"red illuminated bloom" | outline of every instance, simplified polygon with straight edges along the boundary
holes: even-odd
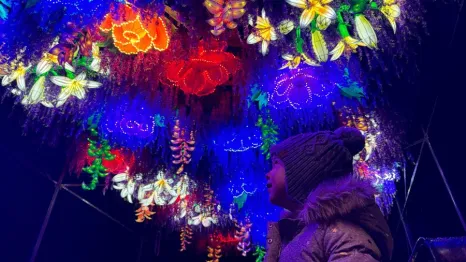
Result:
[[[227,83],[231,76],[232,76],[239,70],[239,61],[233,54],[223,51],[225,47],[225,43],[214,43],[214,47],[210,46],[206,47],[204,41],[201,41],[200,45],[194,54],[190,56],[188,60],[172,61],[168,63],[165,74],[166,79],[171,83],[177,86],[187,94],[193,94],[199,96],[203,96],[208,95],[214,92],[217,86]]]

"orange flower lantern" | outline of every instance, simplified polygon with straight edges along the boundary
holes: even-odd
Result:
[[[169,83],[178,86],[181,90],[187,94],[193,94],[199,96],[203,96],[208,95],[214,92],[217,86],[227,83],[230,78],[238,71],[240,64],[238,59],[232,54],[224,51],[226,47],[225,42],[219,42],[209,43],[201,41],[197,50],[195,50],[188,60],[172,61],[167,64],[165,76]]]
[[[167,50],[170,40],[164,20],[156,15],[149,17],[143,17],[140,12],[127,5],[121,4],[117,10],[117,14],[110,13],[106,15],[104,20],[100,27],[102,31],[107,33],[111,32],[115,47],[121,52],[125,54],[136,54],[140,52],[146,52],[153,48],[159,51]]]

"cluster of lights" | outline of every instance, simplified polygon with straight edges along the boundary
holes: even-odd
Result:
[[[364,114],[361,112],[354,112],[349,108],[345,108],[346,110],[340,113],[341,123],[346,126],[357,128],[360,132],[364,134],[366,138],[364,150],[354,156],[354,173],[358,175],[360,178],[368,181],[376,188],[378,192],[375,197],[377,203],[384,214],[389,214],[396,191],[396,187],[395,183],[399,180],[400,176],[397,163],[382,163],[374,158],[374,152],[385,149],[379,145],[383,145],[386,143],[379,143],[383,138],[382,133],[373,113],[368,114]]]
[[[149,116],[150,121],[147,123],[141,122],[141,120],[138,121],[129,119],[124,117],[120,120],[114,121],[114,123],[109,125],[108,119],[105,125],[108,132],[111,133],[115,132],[115,128],[125,135],[130,136],[136,136],[140,137],[145,138],[149,137],[153,135],[155,130],[156,124],[153,116]]]
[[[270,96],[271,105],[276,108],[285,107],[290,106],[295,109],[302,109],[313,105],[317,108],[323,106],[315,100],[327,99],[331,93],[332,89],[322,83],[318,78],[303,70],[298,69],[295,71],[291,71],[283,73],[276,78],[274,90]]]
[[[155,109],[148,106],[146,101],[140,98],[135,98],[130,102],[122,99],[110,101],[103,110],[101,121],[99,121],[100,128],[103,132],[105,137],[111,141],[112,143],[134,149],[143,147],[154,141],[158,137],[165,125],[165,117],[158,114],[154,114]]]
[[[46,3],[48,2],[53,6],[66,6],[68,9],[70,6],[75,7],[76,11],[89,13],[93,13],[100,8],[103,4],[96,0],[46,0],[42,2]]]
[[[262,139],[260,135],[260,131],[258,130],[253,130],[253,132],[249,132],[247,125],[246,127],[246,132],[248,133],[247,135],[243,137],[243,134],[239,133],[234,134],[232,139],[228,140],[223,144],[224,150],[224,151],[237,153],[238,152],[243,152],[260,147],[262,144]]]

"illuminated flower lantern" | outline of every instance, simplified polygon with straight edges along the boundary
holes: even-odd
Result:
[[[224,51],[226,47],[226,42],[213,42],[209,47],[207,42],[201,41],[199,46],[187,60],[175,61],[168,63],[166,70],[166,78],[168,82],[177,86],[187,94],[193,94],[199,96],[209,95],[215,91],[216,87],[227,83],[231,76],[232,76],[239,70],[239,60],[232,54]]]
[[[276,78],[273,92],[271,93],[270,100],[272,107],[281,108],[291,107],[295,109],[300,109],[312,107],[318,107],[322,105],[323,99],[325,99],[329,96],[334,85],[330,83],[326,83],[314,75],[310,68],[305,69],[291,70],[280,75]]]
[[[115,47],[121,52],[125,54],[136,54],[140,52],[146,52],[153,48],[159,51],[167,50],[170,40],[164,20],[156,14],[150,15],[152,16],[143,17],[140,12],[127,5],[121,4],[117,10],[117,14],[108,13],[100,27],[102,31],[107,33],[111,32]]]

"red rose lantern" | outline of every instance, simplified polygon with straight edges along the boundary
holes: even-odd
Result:
[[[203,96],[208,95],[214,92],[217,86],[227,83],[230,78],[238,71],[240,65],[238,59],[232,54],[224,51],[226,47],[226,43],[216,41],[209,43],[201,41],[199,47],[189,56],[188,60],[184,60],[172,61],[167,64],[165,76],[169,83],[177,86],[187,94],[193,94],[199,96]]]

